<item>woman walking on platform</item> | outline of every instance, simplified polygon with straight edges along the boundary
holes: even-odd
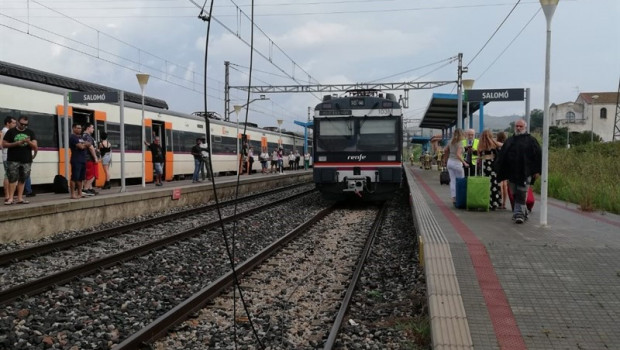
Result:
[[[104,185],[101,189],[111,189],[110,180],[110,176],[109,169],[111,162],[111,155],[112,157],[111,149],[111,145],[107,139],[109,137],[105,131],[100,134],[101,140],[98,146],[100,153],[102,161],[102,165],[104,172],[105,177],[105,181]]]
[[[444,152],[449,154],[447,166],[450,177],[450,190],[453,203],[456,207],[456,178],[464,178],[464,167],[468,166],[467,162],[463,159],[464,153],[464,148],[462,142],[465,138],[464,132],[460,129],[456,129],[449,144],[444,151]]]
[[[500,145],[494,140],[490,130],[486,129],[481,134],[477,151],[474,151],[474,154],[478,155],[478,162],[481,167],[483,176],[490,177],[490,209],[495,210],[501,207],[501,203],[502,197],[500,183],[498,182],[496,173],[494,169],[495,160],[497,156]]]

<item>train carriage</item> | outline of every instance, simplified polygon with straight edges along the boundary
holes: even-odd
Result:
[[[313,141],[314,153],[313,178],[317,188],[327,198],[341,200],[352,198],[359,198],[370,201],[390,198],[402,185],[403,172],[402,161],[402,109],[392,94],[383,95],[375,90],[353,90],[348,92],[348,96],[336,98],[327,95],[315,108]]]
[[[74,91],[102,92],[115,90],[107,87],[43,72],[0,61],[0,117],[11,116],[17,118],[27,115],[31,121],[30,126],[37,136],[39,151],[33,165],[31,180],[33,185],[50,185],[56,173],[65,175],[64,116],[64,93]],[[164,100],[145,97],[144,113],[146,142],[151,142],[155,136],[159,137],[165,153],[164,177],[166,181],[191,176],[195,164],[190,150],[196,143],[196,138],[207,138],[210,148],[214,174],[235,174],[238,170],[237,144],[241,144],[243,125],[202,116],[171,111]],[[110,170],[112,180],[120,180],[120,139],[121,135],[120,108],[118,103],[69,103],[67,113],[70,125],[75,122],[81,124],[92,122],[95,126],[95,139],[99,139],[100,132],[105,131],[112,146],[113,160]],[[140,183],[142,174],[142,112],[141,95],[126,92],[123,111],[125,139],[125,177],[129,183]],[[249,126],[246,132],[246,138],[255,149],[256,157],[264,145],[271,151],[281,143],[285,149],[297,149],[303,153],[303,139],[301,135],[290,134]],[[151,153],[147,151],[145,155],[145,182],[153,182]],[[260,162],[254,162],[253,171],[260,171]],[[101,186],[105,180],[101,175],[97,181],[97,186]]]

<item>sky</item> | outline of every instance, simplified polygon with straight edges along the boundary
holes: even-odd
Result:
[[[531,109],[543,109],[545,68],[546,22],[539,1],[487,0],[254,0],[254,55],[250,63],[252,0],[217,0],[213,8],[207,58],[207,109],[224,116],[225,60],[230,62],[230,86],[247,86],[252,65],[252,86],[457,81],[457,62],[453,59],[461,52],[468,71],[462,79],[475,79],[474,89],[531,88]],[[0,0],[0,60],[140,94],[135,74],[140,72],[152,75],[144,94],[167,101],[171,110],[188,113],[205,110],[204,83],[207,23],[198,18],[204,0]],[[580,92],[617,92],[620,74],[620,0],[560,0],[551,23],[550,103],[561,103],[575,100]],[[277,126],[277,119],[283,119],[282,129],[302,131],[293,121],[307,121],[309,109],[320,103],[322,93],[274,93],[249,104],[248,121],[263,126]],[[433,93],[456,93],[456,83],[433,89],[409,91],[409,108],[404,110],[405,118],[415,125],[423,116]],[[495,102],[485,106],[485,116],[523,115],[525,102]],[[246,104],[248,92],[231,88],[231,106]],[[242,122],[245,118],[245,109],[237,116]],[[229,119],[235,121],[237,117],[233,111]],[[390,91],[399,97],[403,91]],[[212,3],[206,2],[205,13]],[[250,100],[260,97],[251,93]]]

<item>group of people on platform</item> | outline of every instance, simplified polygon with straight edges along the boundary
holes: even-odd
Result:
[[[96,195],[99,193],[95,189],[95,180],[99,178],[98,164],[101,162],[104,173],[105,181],[102,189],[111,189],[109,168],[112,161],[112,146],[108,140],[108,136],[106,132],[101,132],[100,137],[101,141],[97,142],[94,137],[94,125],[88,122],[82,126],[78,123],[72,124],[72,133],[69,137],[69,147],[71,151],[70,161],[71,167],[71,173],[69,185],[70,198],[75,199]]]
[[[542,165],[542,153],[541,148],[537,140],[527,132],[527,125],[524,119],[516,120],[514,134],[507,139],[505,133],[500,131],[494,139],[490,130],[484,130],[477,139],[475,133],[473,129],[464,130],[456,129],[449,143],[443,150],[450,178],[450,189],[452,200],[456,204],[456,178],[471,176],[485,176],[490,178],[490,191],[489,206],[490,210],[506,209],[506,201],[508,197],[508,191],[513,194],[514,200],[512,220],[517,223],[523,223],[527,218],[526,200],[528,188],[540,176]]]
[[[265,174],[270,173],[275,173],[284,174],[284,161],[288,160],[288,170],[300,170],[301,154],[296,150],[290,151],[289,155],[286,155],[282,147],[277,147],[270,153],[266,147],[263,147],[257,158],[261,164],[261,173]],[[244,143],[242,149],[242,154],[240,158],[239,170],[239,174],[244,174],[251,175],[255,158],[254,148]],[[310,154],[307,153],[303,155],[305,169],[309,167],[310,159]]]

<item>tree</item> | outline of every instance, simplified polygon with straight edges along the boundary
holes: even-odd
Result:
[[[535,109],[531,111],[530,116],[530,129],[533,133],[534,130],[542,130],[543,124],[543,118],[544,112],[539,109]]]

